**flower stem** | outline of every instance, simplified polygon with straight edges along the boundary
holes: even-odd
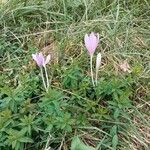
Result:
[[[43,74],[43,70],[42,67],[40,67],[41,75],[44,87],[47,93],[48,90],[46,86]]]
[[[95,81],[97,87],[97,83],[98,73],[98,69],[96,67],[96,72]]]
[[[95,87],[93,75],[93,69],[92,65],[93,67],[92,63],[93,55],[91,55],[90,58],[90,64],[91,72],[91,76],[93,87]]]
[[[47,90],[49,87],[49,82],[48,75],[47,71],[46,66],[44,68],[45,72],[47,85]]]

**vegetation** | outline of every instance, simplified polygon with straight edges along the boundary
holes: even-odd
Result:
[[[0,7],[0,88],[0,150],[6,150],[10,149],[19,150],[30,150],[34,149],[53,150],[70,150],[125,150],[129,149],[134,150],[148,150],[150,143],[150,116],[149,111],[150,107],[149,76],[149,65],[150,57],[149,44],[150,40],[149,33],[150,13],[149,15],[150,4],[148,0],[60,0],[0,0]],[[91,80],[90,69],[89,56],[84,44],[84,35],[91,32],[100,33],[100,42],[96,50],[96,54],[100,52],[102,56],[102,63],[99,70],[97,87],[93,87]],[[41,52],[46,55],[51,54],[51,61],[47,66],[48,75],[50,79],[50,87],[47,93],[44,89],[39,69],[32,58],[32,53]],[[120,70],[120,64],[125,60],[130,64],[131,73]],[[96,55],[93,57],[93,65],[96,59]]]

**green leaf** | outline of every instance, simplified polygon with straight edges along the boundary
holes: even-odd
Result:
[[[73,138],[71,145],[71,150],[96,150],[96,149],[90,146],[84,144],[78,137],[79,136],[77,136]]]
[[[115,125],[111,128],[110,133],[111,136],[112,134],[112,137],[117,134],[117,125]]]
[[[30,138],[27,137],[23,137],[18,140],[18,141],[26,143],[33,143],[33,140]]]
[[[114,150],[116,150],[118,143],[118,138],[117,134],[113,136],[112,142],[112,146]]]
[[[17,141],[15,140],[13,141],[12,142],[12,148],[14,149],[16,147]]]
[[[121,111],[117,108],[114,113],[114,119],[118,119],[120,112]]]
[[[22,150],[21,146],[22,148],[21,144],[22,146],[22,144],[18,142],[17,142],[15,147],[13,148],[16,150]]]

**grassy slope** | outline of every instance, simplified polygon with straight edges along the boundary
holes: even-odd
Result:
[[[128,129],[125,133],[120,133],[119,139],[120,143],[119,149],[148,149],[148,147],[150,136],[150,123],[149,112],[148,112],[150,105],[148,98],[149,90],[148,92],[149,64],[149,45],[150,41],[149,34],[149,29],[150,5],[147,0],[130,0],[127,2],[114,0],[68,0],[67,2],[64,0],[53,0],[45,1],[35,0],[31,1],[27,0],[10,0],[12,1],[1,2],[0,7],[0,49],[1,63],[0,70],[4,73],[1,76],[2,81],[1,86],[5,84],[11,84],[12,87],[16,87],[19,81],[20,76],[27,74],[35,67],[31,59],[31,54],[35,52],[36,49],[41,49],[44,51],[50,51],[57,56],[53,61],[53,65],[57,67],[57,61],[61,64],[62,68],[67,66],[72,63],[77,63],[87,69],[88,69],[88,62],[83,43],[84,34],[92,31],[100,33],[101,37],[101,43],[97,50],[102,53],[103,59],[103,65],[101,73],[110,72],[114,72],[118,75],[118,65],[122,60],[127,59],[137,72],[138,76],[138,80],[135,76],[136,85],[133,89],[134,96],[132,98],[135,109],[126,110],[126,117],[130,123]],[[106,146],[108,150],[112,148],[104,142],[99,143],[102,139],[97,132],[101,132],[98,128],[94,128],[93,124],[93,128],[81,129],[78,132],[84,137],[86,142],[94,146],[98,144]],[[54,75],[52,84],[54,88],[58,87],[63,90],[60,84],[59,79],[62,77],[55,77]],[[64,92],[70,92],[74,95],[76,91],[64,90]],[[108,65],[112,63],[112,67]],[[112,122],[110,124],[118,124]],[[55,140],[61,141],[59,138]],[[101,124],[106,123],[102,121]]]

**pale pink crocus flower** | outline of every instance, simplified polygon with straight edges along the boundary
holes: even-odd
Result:
[[[41,52],[40,53],[32,54],[32,58],[36,61],[37,65],[40,67],[42,80],[43,80],[43,84],[46,91],[48,91],[49,86],[49,82],[46,66],[46,64],[48,64],[51,58],[51,57],[50,53],[49,56],[48,54],[45,60],[45,58]],[[46,80],[47,83],[45,83],[43,72],[42,66],[43,67],[44,67],[45,72]]]
[[[45,67],[46,65],[50,60],[50,55],[47,56],[45,60],[45,58],[41,52],[38,54],[39,53],[33,54],[32,53],[32,57],[36,62],[39,67]]]
[[[90,35],[86,34],[84,38],[85,45],[90,55],[93,55],[98,45],[99,41],[99,34],[97,33],[98,34],[94,34],[93,31]]]
[[[127,61],[125,60],[124,62],[119,65],[120,69],[124,72],[126,72],[131,73],[132,71],[131,72],[130,67]]]
[[[97,33],[98,34],[94,34],[93,31],[90,35],[86,34],[84,38],[85,46],[87,49],[90,55],[90,61],[91,75],[92,83],[94,87],[95,85],[93,75],[93,70],[92,65],[93,67],[92,63],[93,55],[98,45],[99,41],[99,34]]]

